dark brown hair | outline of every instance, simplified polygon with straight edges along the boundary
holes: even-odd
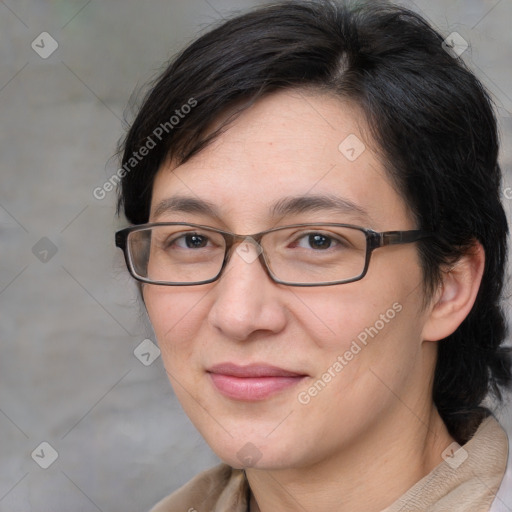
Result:
[[[460,442],[466,441],[487,411],[481,403],[489,393],[501,399],[500,388],[511,382],[510,353],[502,346],[507,329],[500,303],[505,271],[508,227],[500,197],[501,175],[497,160],[498,142],[496,123],[488,94],[460,59],[454,58],[443,47],[443,37],[414,12],[383,2],[344,3],[326,0],[313,2],[294,0],[269,5],[231,19],[196,40],[174,59],[151,87],[122,144],[124,173],[118,207],[133,225],[148,222],[154,176],[168,156],[182,163],[205,147],[218,133],[206,135],[210,126],[233,104],[250,103],[278,89],[305,87],[331,92],[354,101],[361,109],[388,167],[389,175],[416,218],[418,228],[436,232],[434,238],[418,243],[424,274],[427,295],[438,285],[443,267],[457,260],[479,240],[486,251],[484,276],[474,308],[456,331],[439,343],[432,398],[452,435]],[[155,145],[135,166],[128,165],[134,153],[148,144],[150,138]]]

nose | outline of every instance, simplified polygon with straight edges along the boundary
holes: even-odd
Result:
[[[247,340],[255,332],[279,333],[286,326],[287,311],[283,299],[282,285],[278,285],[271,280],[262,265],[258,257],[261,249],[255,242],[243,241],[234,248],[221,277],[212,291],[214,295],[214,301],[209,313],[209,321],[214,328],[228,338],[239,341]]]

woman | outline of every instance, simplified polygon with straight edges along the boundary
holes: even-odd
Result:
[[[488,397],[500,398],[511,377],[509,353],[501,346],[506,332],[500,302],[506,254],[507,223],[501,203],[496,125],[489,99],[476,79],[430,26],[415,13],[389,4],[290,1],[263,7],[229,21],[194,42],[170,64],[151,89],[124,141],[119,207],[133,226],[117,233],[116,242],[125,252],[128,269],[137,280],[174,390],[188,416],[224,463],[200,475],[158,504],[153,511],[408,511],[489,511],[504,477],[508,448],[506,435],[482,401]]]

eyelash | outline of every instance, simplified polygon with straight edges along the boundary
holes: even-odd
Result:
[[[291,246],[300,247],[300,241],[306,239],[309,237],[317,235],[326,239],[329,241],[329,246],[325,249],[318,249],[323,251],[331,249],[338,246],[343,247],[349,245],[332,234],[325,233],[318,231],[311,231],[309,232],[302,232],[294,234]],[[183,249],[194,249],[191,247],[185,247],[178,245],[180,242],[187,243],[187,237],[197,237],[206,239],[206,243],[211,242],[211,238],[207,234],[203,234],[196,232],[185,232],[173,237],[172,239],[164,241],[164,247],[168,248],[175,245]],[[307,243],[311,244],[309,239]],[[202,246],[198,248],[206,248]]]

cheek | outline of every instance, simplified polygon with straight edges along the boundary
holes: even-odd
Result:
[[[317,349],[326,353],[333,351],[342,352],[349,349],[352,342],[357,339],[363,344],[375,334],[375,328],[379,332],[384,330],[397,314],[393,306],[397,298],[397,293],[385,294],[381,293],[375,294],[379,300],[374,299],[374,295],[363,290],[361,285],[362,281],[351,284],[346,284],[336,288],[301,291],[295,302],[293,315],[300,326],[300,330],[313,341]]]
[[[394,393],[411,387],[421,361],[419,337],[421,333],[417,316],[418,306],[422,297],[420,293],[410,291],[407,287],[396,289],[380,290],[378,301],[367,300],[370,295],[357,291],[355,287],[346,297],[341,296],[341,291],[327,300],[314,301],[310,296],[309,307],[318,311],[323,321],[316,320],[329,335],[322,336],[310,330],[312,313],[308,319],[304,311],[301,317],[309,339],[315,342],[316,347],[310,346],[309,351],[315,372],[299,391],[298,401],[312,420],[324,423],[326,410],[333,413],[328,422],[334,433],[344,431],[349,437],[352,428],[356,429],[370,423],[397,402]]]
[[[144,289],[144,298],[150,321],[152,325],[161,350],[164,363],[168,370],[180,368],[180,362],[190,359],[198,339],[198,334],[207,315],[203,299],[208,291],[204,288],[200,291],[193,291],[189,289],[180,290],[176,289],[169,290],[164,287],[151,286]]]
[[[299,328],[309,340],[308,350],[315,361],[316,376],[328,373],[346,376],[336,381],[346,380],[353,386],[359,378],[367,378],[371,368],[381,371],[391,379],[399,378],[401,371],[413,365],[420,349],[422,289],[421,272],[413,260],[394,269],[390,265],[385,268],[376,260],[375,271],[381,271],[379,279],[369,273],[363,280],[337,287],[303,290],[296,307],[294,317],[299,322]],[[402,275],[407,275],[408,279],[404,280]]]

